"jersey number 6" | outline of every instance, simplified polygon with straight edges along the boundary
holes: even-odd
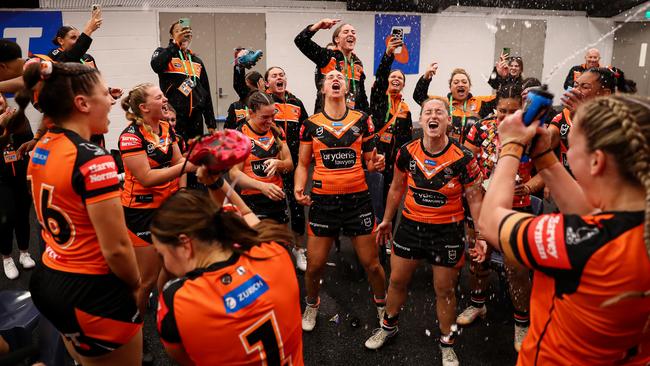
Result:
[[[72,222],[66,213],[58,207],[52,204],[54,192],[54,187],[41,183],[40,198],[39,202],[35,202],[37,206],[35,209],[41,226],[47,230],[57,244],[58,243],[63,248],[69,247],[75,239],[75,228]]]
[[[275,315],[272,310],[254,324],[239,335],[239,336],[248,355],[256,351],[259,352],[262,363],[262,365],[275,366],[291,365],[291,358],[285,359],[283,347],[278,341],[281,336]]]

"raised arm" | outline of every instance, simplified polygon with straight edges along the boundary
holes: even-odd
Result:
[[[324,48],[314,42],[312,38],[319,29],[330,29],[341,21],[338,19],[331,19],[325,18],[314,24],[308,26],[295,37],[294,42],[300,51],[319,67],[324,67],[329,61],[333,54],[333,51]]]
[[[420,105],[429,97],[428,91],[432,78],[437,72],[438,64],[434,62],[430,65],[422,76],[418,81],[415,87],[413,97],[416,102]]]

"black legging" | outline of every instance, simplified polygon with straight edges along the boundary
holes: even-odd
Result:
[[[23,160],[14,164],[16,176],[7,173],[13,172],[11,167],[4,166],[0,173],[0,209],[0,252],[3,256],[7,256],[11,255],[14,235],[15,235],[19,250],[25,251],[28,249],[30,236],[30,220],[29,213],[32,200],[28,190],[26,177],[27,161]]]
[[[284,191],[288,201],[288,207],[290,212],[291,222],[291,227],[292,231],[299,235],[305,235],[305,214],[304,212],[305,208],[296,201],[293,190],[294,190],[294,186],[293,173],[290,173],[283,176]]]

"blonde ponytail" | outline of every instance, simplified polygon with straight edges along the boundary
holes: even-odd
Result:
[[[160,138],[144,120],[139,107],[140,104],[145,103],[148,95],[147,91],[154,86],[152,83],[143,83],[137,85],[129,91],[128,95],[121,100],[121,105],[125,112],[126,119],[134,123],[138,126],[142,126],[146,132],[154,136],[157,145]]]

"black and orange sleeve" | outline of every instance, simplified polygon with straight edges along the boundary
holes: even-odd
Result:
[[[334,54],[334,52],[322,47],[313,41],[312,38],[317,32],[311,32],[309,28],[313,25],[309,25],[304,29],[295,37],[294,42],[300,51],[313,62],[314,62],[319,69],[327,65]]]
[[[131,126],[121,134],[118,141],[118,145],[120,153],[123,158],[137,154],[145,151],[145,143],[143,140],[141,135],[136,132],[137,126]]]
[[[370,116],[365,113],[362,118],[363,137],[362,148],[362,152],[371,152],[375,148],[376,144],[376,137],[374,125]]]
[[[477,148],[481,148],[484,139],[482,138],[480,129],[478,128],[479,124],[478,123],[472,125],[467,133],[465,141]]]
[[[559,129],[560,129],[561,119],[562,121],[563,114],[564,113],[560,112],[553,118],[549,124],[550,125],[552,125]]]
[[[72,183],[76,192],[87,205],[99,202],[116,197],[120,196],[120,190],[117,166],[112,156],[103,149],[93,144],[87,143],[81,143],[77,149],[77,158],[75,162],[72,178]]]
[[[421,76],[416,84],[413,95],[414,100],[420,105],[427,99],[429,98],[428,91],[431,81],[431,79],[428,79],[423,76]]]
[[[157,328],[160,335],[161,341],[165,344],[177,344],[182,342],[178,328],[174,311],[174,298],[178,290],[182,287],[184,280],[180,279],[175,279],[166,284],[163,291],[158,300],[159,305],[156,317]]]
[[[395,163],[395,167],[402,172],[406,172],[409,170],[410,160],[411,162],[411,157],[409,152],[405,145],[404,144],[398,151]]]
[[[300,143],[312,144],[313,139],[312,132],[313,123],[311,121],[307,120],[306,120],[302,126],[301,126],[299,135]]]
[[[470,186],[480,181],[481,177],[481,172],[476,159],[470,151],[463,147],[465,154],[461,161],[460,182],[465,186]]]

